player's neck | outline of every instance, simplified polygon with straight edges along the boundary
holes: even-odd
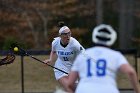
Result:
[[[101,44],[94,44],[94,46],[100,46],[109,48],[111,47]]]
[[[69,43],[65,44],[61,41],[60,42],[61,46],[66,47],[68,44]]]

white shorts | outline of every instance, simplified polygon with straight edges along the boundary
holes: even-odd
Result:
[[[65,66],[62,62],[58,61],[55,62],[55,67],[60,69],[68,73],[70,72],[70,68],[72,67],[69,67]],[[58,80],[63,77],[66,76],[67,76],[69,75],[56,69],[54,69],[54,72],[56,80]]]

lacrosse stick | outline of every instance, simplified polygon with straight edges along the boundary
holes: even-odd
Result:
[[[9,64],[13,63],[15,59],[15,55],[10,53],[8,54],[7,54],[5,58],[1,59],[0,60],[0,66]]]
[[[42,61],[39,59],[27,53],[25,50],[19,47],[14,47],[14,52],[21,55],[25,55],[30,57],[35,60],[44,64],[47,64],[49,66],[66,74],[69,74],[66,72],[56,67],[55,67],[49,64]],[[15,51],[15,48],[16,48],[16,51]],[[18,48],[18,49],[17,49]],[[18,50],[18,51],[17,51]]]

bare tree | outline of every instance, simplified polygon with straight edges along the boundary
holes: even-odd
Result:
[[[32,22],[31,22],[30,18],[25,10],[23,13],[22,13],[24,17],[25,17],[30,28],[35,41],[36,46],[39,47],[37,46],[38,44],[38,32],[36,31],[35,30]]]
[[[96,0],[96,6],[97,4],[96,9],[96,14],[97,12],[96,17],[96,21],[97,25],[102,23],[103,21],[103,0]]]
[[[43,30],[45,39],[48,37],[47,28],[47,17],[45,17],[41,11],[40,12],[38,8],[36,8],[38,14],[42,20],[43,24],[44,32]]]
[[[132,40],[131,42],[133,27],[133,15],[132,17],[133,11],[133,2],[135,1],[131,0],[119,0],[120,2],[120,19],[119,23],[120,21],[119,25],[120,29],[119,27],[119,47],[123,49],[130,48],[131,46],[131,44]]]

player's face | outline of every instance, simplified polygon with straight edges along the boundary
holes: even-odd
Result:
[[[60,38],[61,36],[61,40],[63,44],[68,44],[71,36],[71,31],[66,29],[66,30],[63,31],[63,33],[61,33]]]

